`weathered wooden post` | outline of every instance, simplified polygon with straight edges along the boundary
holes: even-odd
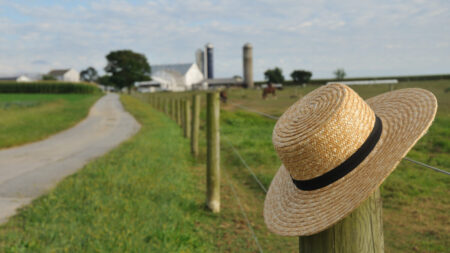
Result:
[[[184,137],[189,138],[190,138],[191,134],[191,104],[189,99],[185,99],[184,108]]]
[[[182,126],[181,118],[182,112],[182,108],[181,110],[182,104],[182,102],[180,98],[178,99],[177,100],[177,122],[180,127]]]
[[[165,95],[164,100],[164,111],[165,115],[168,115],[169,113],[168,103],[168,99]]]
[[[348,216],[331,227],[326,230],[314,235],[299,237],[299,253],[306,253],[313,252],[316,253],[357,253],[361,252],[374,253],[384,252],[383,228],[382,219],[382,203],[379,188],[373,194]]]
[[[183,97],[180,102],[181,102],[181,127],[183,131],[183,135],[184,134],[185,126],[185,100]]]
[[[175,118],[176,108],[176,104],[175,104],[176,102],[174,98],[172,96],[171,101],[171,116],[172,120],[175,120],[176,116]]]
[[[178,116],[177,112],[178,106],[178,101],[176,97],[174,99],[174,120],[177,124],[178,123],[177,120],[177,114]]]
[[[200,122],[200,95],[195,93],[192,97],[192,116],[191,137],[191,152],[194,157],[198,157],[198,138]]]
[[[220,127],[219,123],[220,117],[220,107],[219,92],[212,92],[207,94],[207,141],[207,206],[212,212],[216,213],[220,211]]]

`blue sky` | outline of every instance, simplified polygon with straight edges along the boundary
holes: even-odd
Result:
[[[339,1],[266,0],[256,1],[240,1],[236,0],[220,1],[183,0],[157,1],[60,1],[0,1],[0,75],[27,72],[46,72],[51,69],[72,67],[81,70],[89,66],[102,70],[106,63],[105,55],[112,50],[128,49],[145,54],[151,64],[163,64],[193,62],[195,50],[209,42],[214,45],[215,77],[226,77],[242,74],[242,46],[248,41],[254,46],[254,67],[255,79],[261,80],[265,70],[276,66],[281,67],[286,78],[295,69],[311,70],[316,78],[331,77],[335,69],[344,67],[349,77],[446,73],[450,73],[450,1],[394,0],[365,1],[361,0]]]

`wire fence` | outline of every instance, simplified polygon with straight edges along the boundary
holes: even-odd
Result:
[[[238,195],[235,187],[226,172],[224,178],[226,182],[229,186],[232,192],[232,194],[249,229],[257,247],[259,252],[263,252],[263,251],[257,236],[253,227]],[[230,148],[239,160],[248,171],[261,190],[265,193],[268,191],[266,187],[258,177],[252,168],[248,164],[244,158],[228,138],[224,134],[220,134],[221,138]],[[230,104],[234,106],[250,112],[255,113],[267,118],[275,120],[279,120],[279,117],[262,112],[249,107],[234,103],[228,102]],[[404,158],[404,159],[411,162],[416,164],[433,170],[450,176],[450,172],[435,167],[412,159],[407,157]]]
[[[262,112],[259,111],[242,105],[230,102],[228,103],[239,108],[252,112],[271,119],[277,120],[280,118],[279,117]],[[446,171],[447,170],[440,169],[430,165],[414,160],[408,157],[404,157],[403,159],[411,162],[416,164],[433,170],[447,175],[450,175],[450,172]]]
[[[233,185],[229,179],[226,173],[223,174],[225,174],[225,178],[232,191],[234,197],[238,205],[243,216],[246,221],[248,227],[258,248],[261,253],[263,252],[261,245],[259,243],[258,237],[257,237],[248,217],[237,194],[235,189]]]

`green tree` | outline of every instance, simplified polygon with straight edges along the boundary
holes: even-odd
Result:
[[[304,83],[308,83],[312,76],[312,72],[304,70],[294,70],[291,74],[292,80],[297,83],[303,84]]]
[[[269,69],[264,72],[265,80],[272,83],[283,83],[284,81],[284,77],[280,68],[276,67],[273,69]]]
[[[57,80],[54,76],[46,74],[42,76],[42,80],[47,81],[53,81]]]
[[[95,68],[91,67],[86,68],[88,69],[83,70],[80,72],[80,76],[81,80],[89,82],[93,82],[97,80],[98,78],[98,73]]]
[[[345,70],[342,68],[337,69],[335,72],[334,70],[334,74],[337,80],[343,80],[345,78],[346,74]]]
[[[135,81],[142,81],[151,80],[150,76],[151,68],[149,64],[145,55],[128,50],[120,50],[111,52],[106,56],[107,62],[107,66],[105,67],[105,71],[110,74],[110,81],[120,89],[127,86],[130,93],[130,89]]]

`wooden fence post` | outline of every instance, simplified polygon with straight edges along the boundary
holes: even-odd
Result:
[[[182,112],[181,108],[182,104],[181,106],[181,100],[179,97],[177,100],[177,122],[179,126],[182,126],[181,117]]]
[[[181,127],[183,131],[183,135],[184,134],[185,128],[185,99],[183,98],[180,100],[181,104]]]
[[[207,202],[207,206],[212,212],[216,213],[220,211],[220,127],[219,123],[220,117],[220,107],[219,92],[212,92],[207,94],[207,130],[206,128],[207,136]]]
[[[192,98],[192,116],[191,137],[191,152],[194,157],[198,157],[198,140],[200,121],[200,96],[199,94],[195,94]]]
[[[361,252],[374,253],[384,252],[383,228],[382,221],[382,205],[379,188],[371,196],[349,215],[342,220],[326,230],[314,235],[299,237],[299,252],[304,253],[314,252],[315,253],[357,253]]]
[[[165,115],[168,115],[168,109],[169,111],[168,106],[168,99],[165,95],[163,102],[164,100],[164,111]]]
[[[185,100],[184,109],[184,135],[186,138],[190,138],[191,134],[191,104],[189,99],[187,99]]]
[[[175,104],[176,102],[174,98],[172,96],[171,101],[171,116],[172,120],[175,120],[176,119],[175,115],[176,111],[176,104]]]

